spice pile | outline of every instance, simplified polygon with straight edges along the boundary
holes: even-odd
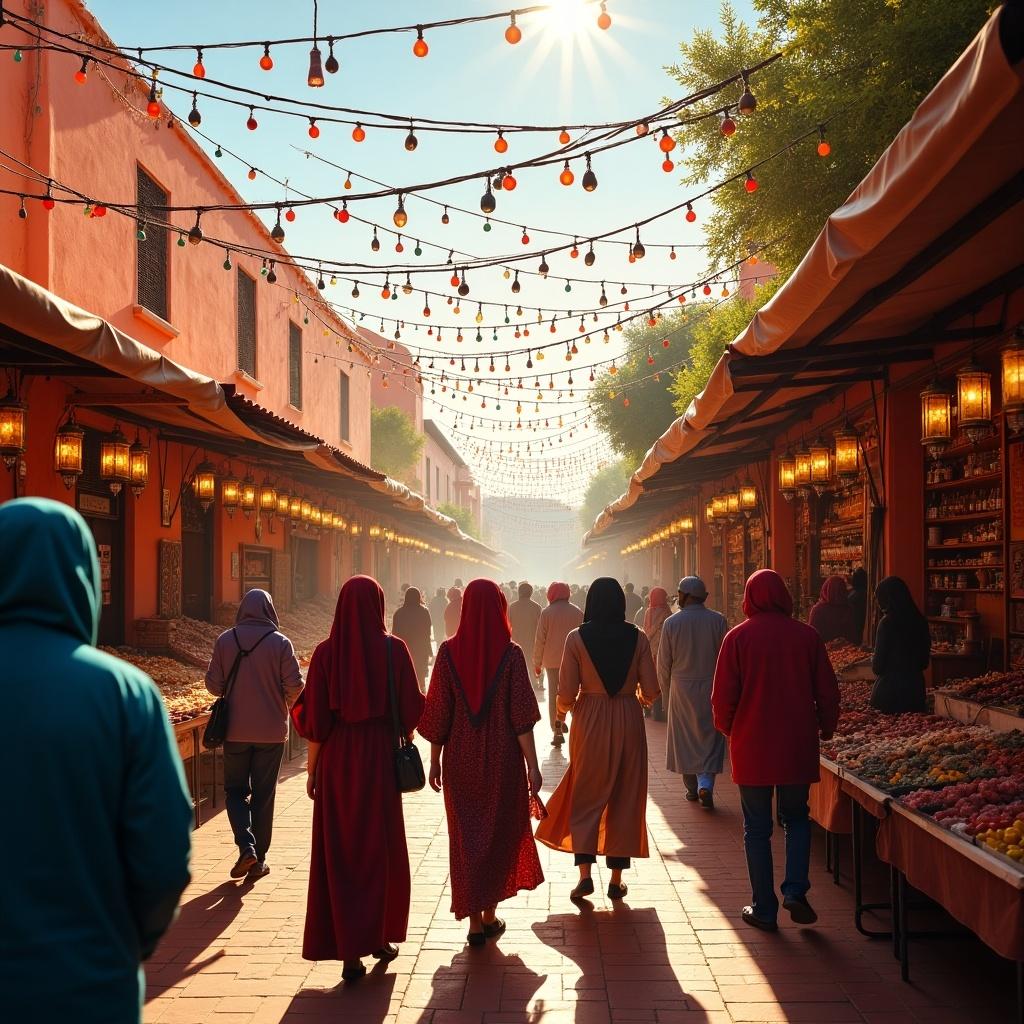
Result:
[[[833,669],[838,674],[855,664],[861,662],[870,657],[870,651],[862,647],[854,645],[845,640],[836,639],[827,642],[826,647]]]
[[[104,651],[137,667],[151,677],[158,687],[172,722],[176,724],[201,716],[208,711],[214,699],[205,688],[203,673],[195,667],[169,657],[154,655],[128,647],[102,647]]]
[[[215,642],[222,631],[220,627],[204,621],[185,617],[170,621],[169,640],[171,653],[175,656],[197,666],[207,667]]]
[[[1024,718],[1024,671],[1012,671],[1010,672],[991,672],[975,678],[953,680],[943,687],[943,691],[953,696],[983,705],[1007,710]]]
[[[315,647],[329,635],[335,612],[336,599],[329,596],[321,596],[295,606],[288,612],[280,613],[280,629],[292,642],[298,659],[303,666],[307,665]]]

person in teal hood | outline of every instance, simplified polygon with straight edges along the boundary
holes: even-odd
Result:
[[[0,851],[0,1020],[45,1023],[72,1020],[79,1024],[138,1024],[145,980],[140,967],[173,920],[180,896],[189,881],[192,810],[174,737],[157,688],[143,672],[95,649],[101,605],[100,580],[94,540],[84,520],[70,507],[44,499],[19,499],[0,505],[0,633],[6,718],[12,725],[0,750],[0,776],[5,780],[4,813],[10,832]]]

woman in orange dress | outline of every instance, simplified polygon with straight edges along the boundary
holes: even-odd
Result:
[[[574,853],[581,879],[571,895],[574,900],[594,893],[591,870],[598,854],[606,856],[611,878],[607,893],[610,899],[622,899],[628,890],[621,877],[633,857],[648,857],[648,847],[645,816],[648,778],[647,746],[642,706],[650,706],[660,692],[649,641],[643,632],[625,619],[625,594],[616,579],[600,577],[589,589],[582,626],[568,634],[559,671],[558,710],[561,717],[572,712],[573,724],[569,736],[569,767],[548,804],[548,816],[538,827],[536,839],[555,850]]]

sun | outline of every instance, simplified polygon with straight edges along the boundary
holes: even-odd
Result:
[[[586,0],[551,0],[548,10],[542,14],[547,28],[559,35],[573,37],[591,33],[596,27],[597,10],[595,4]]]

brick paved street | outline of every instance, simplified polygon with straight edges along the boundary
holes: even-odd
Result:
[[[735,1022],[959,1022],[1011,1020],[1013,1013],[1012,971],[970,937],[914,943],[912,985],[902,984],[889,942],[866,940],[854,931],[848,878],[837,889],[824,871],[820,842],[816,844],[810,896],[822,919],[816,929],[799,929],[785,920],[776,936],[752,932],[739,921],[739,908],[750,898],[743,861],[737,791],[723,782],[713,816],[682,799],[681,780],[662,769],[664,725],[648,725],[652,765],[648,820],[653,855],[627,876],[631,888],[625,904],[614,908],[604,896],[604,867],[599,868],[593,909],[578,909],[566,898],[575,874],[570,857],[541,849],[547,884],[502,906],[509,932],[482,952],[465,948],[465,926],[450,918],[447,879],[447,842],[441,798],[428,791],[405,800],[414,896],[409,935],[398,960],[354,986],[341,986],[339,963],[308,963],[299,956],[306,894],[311,806],[305,795],[303,762],[295,761],[280,785],[270,876],[252,885],[227,880],[236,853],[224,815],[219,815],[196,832],[192,884],[185,893],[181,916],[148,965],[149,993],[144,1020],[164,1024],[268,1024],[327,1021],[363,1024],[516,1024],[521,1022],[697,1024]],[[561,754],[552,753],[545,764],[546,791],[553,786],[565,765]]]

